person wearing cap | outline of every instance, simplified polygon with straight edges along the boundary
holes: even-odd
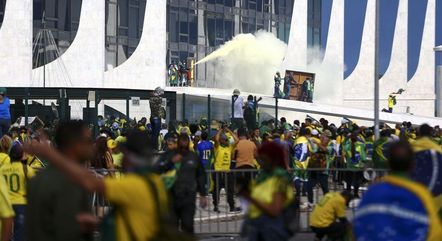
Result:
[[[11,120],[10,107],[10,100],[6,95],[6,88],[2,87],[0,87],[0,137],[8,133],[8,131],[10,127]]]
[[[232,100],[233,102],[232,104],[233,108],[232,125],[232,129],[234,130],[244,126],[244,100],[240,95],[240,91],[237,89],[236,88],[233,92]]]
[[[274,77],[274,96],[275,98],[279,98],[282,97],[280,88],[281,82],[281,76],[279,71],[277,72],[276,73]]]
[[[113,162],[113,167],[118,170],[121,170],[122,166],[123,154],[120,149],[120,146],[118,146],[123,144],[121,142],[117,142],[117,140],[108,139],[110,140],[107,141],[107,146],[111,153]]]
[[[101,238],[105,240],[115,240],[124,241],[128,240],[139,241],[152,240],[156,235],[159,229],[158,215],[168,215],[168,202],[167,193],[160,176],[152,171],[154,149],[147,133],[135,129],[127,134],[127,141],[121,149],[124,155],[123,167],[128,173],[120,179],[110,178],[98,178],[86,168],[77,164],[67,154],[54,149],[45,143],[34,141],[26,146],[26,151],[50,161],[54,169],[58,169],[70,182],[80,186],[84,190],[104,196],[114,207],[114,220],[103,220]],[[41,226],[33,223],[29,227],[28,237],[32,237],[32,240],[85,240],[82,236],[73,237],[63,232],[57,233],[58,229],[66,228],[64,223],[42,222]],[[75,221],[72,225],[78,226],[78,232],[88,230],[97,225],[97,220],[91,215],[87,213],[74,213]],[[84,133],[79,140],[90,139],[90,131],[85,124],[84,129],[79,133]],[[38,214],[41,207],[36,202],[30,211]],[[68,209],[64,215],[60,214],[60,218],[72,215],[72,210]],[[34,237],[41,236],[41,232],[51,234],[44,239]],[[53,214],[48,210],[43,210],[42,215],[47,216]],[[33,187],[41,193],[41,188]],[[55,231],[57,235],[51,233]]]
[[[152,96],[149,100],[150,110],[151,110],[150,123],[152,127],[151,139],[155,150],[158,150],[159,146],[158,139],[161,128],[161,119],[166,117],[165,116],[165,111],[163,106],[162,108],[162,95],[164,94],[164,90],[160,87],[157,87],[153,92]]]

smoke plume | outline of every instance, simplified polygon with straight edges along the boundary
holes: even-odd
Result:
[[[287,47],[285,43],[276,38],[273,34],[263,31],[259,31],[254,34],[239,34],[212,53],[199,61],[195,64],[200,64],[212,61],[215,69],[214,74],[215,81],[212,87],[221,88],[237,88],[244,91],[272,95],[274,83],[273,76],[280,66],[284,57]]]

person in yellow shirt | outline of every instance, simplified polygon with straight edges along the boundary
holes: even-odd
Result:
[[[353,197],[349,191],[344,191],[340,193],[334,192],[328,193],[322,197],[313,210],[310,216],[310,221],[309,225],[316,236],[315,241],[322,240],[325,235],[334,240],[338,239],[339,240],[343,238],[347,230],[348,222],[346,216],[346,208]]]
[[[14,212],[9,198],[9,194],[8,192],[7,185],[4,179],[0,177],[0,241],[9,241],[11,237],[12,233],[13,223]],[[1,172],[0,175],[1,177]]]
[[[219,195],[221,188],[225,188],[227,195],[227,200],[231,212],[235,212],[234,191],[234,179],[235,181],[234,173],[229,173],[232,166],[232,157],[233,153],[234,145],[230,144],[227,136],[221,128],[217,133],[215,137],[214,151],[215,159],[214,157],[213,169],[216,171],[212,173],[212,178],[213,186],[212,193],[214,209],[215,212],[219,212],[218,203],[219,205]],[[227,130],[236,142],[237,138],[236,135],[232,133],[227,128]]]
[[[0,171],[5,179],[8,188],[9,193],[9,197],[14,211],[16,215],[14,219],[14,225],[13,240],[20,241],[24,241],[24,221],[26,201],[26,188],[28,180],[35,175],[34,170],[24,163],[27,160],[24,154],[22,145],[18,142],[14,142],[14,143],[10,151],[11,162],[4,165],[0,167]]]
[[[276,240],[281,241],[287,241],[290,237],[290,232],[285,222],[286,221],[283,214],[286,209],[294,200],[294,194],[290,176],[286,168],[285,156],[283,147],[279,144],[275,142],[264,143],[259,149],[258,152],[261,162],[262,170],[250,186],[246,183],[238,182],[240,193],[250,204],[250,206],[243,227],[249,241],[272,241]]]
[[[94,192],[105,197],[115,208],[115,229],[107,233],[103,233],[103,240],[110,240],[110,235],[116,235],[113,240],[122,241],[145,241],[157,238],[160,231],[160,221],[159,212],[167,214],[168,201],[165,188],[159,176],[150,171],[152,164],[148,160],[152,160],[153,152],[153,147],[151,143],[151,139],[146,132],[138,130],[134,130],[128,134],[127,141],[122,147],[122,151],[124,155],[123,162],[123,169],[132,171],[120,179],[110,178],[98,179],[87,169],[78,165],[71,161],[68,161],[66,157],[46,144],[34,141],[26,146],[27,151],[47,160],[56,168],[63,172],[72,182],[76,183],[89,192]],[[91,221],[93,218],[87,218],[85,213],[82,218],[83,221]]]

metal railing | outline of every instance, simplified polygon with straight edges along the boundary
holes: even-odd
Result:
[[[245,180],[253,181],[260,172],[256,169],[235,169],[228,171],[221,171],[207,170],[207,183],[206,187],[209,191],[207,208],[199,208],[198,198],[196,205],[197,207],[194,220],[195,233],[202,235],[236,235],[240,233],[243,221],[246,217],[247,203],[237,195],[237,191],[243,186],[246,185]],[[360,185],[358,193],[361,197],[369,186],[387,173],[386,169],[357,169],[335,168],[326,169],[318,168],[310,168],[305,170],[310,176],[317,175],[325,175],[329,191],[332,192],[339,192],[347,189],[346,183],[350,181],[349,178],[356,180]],[[299,194],[301,206],[300,211],[300,224],[301,232],[310,232],[309,223],[309,217],[313,209],[311,206],[301,205],[309,200],[305,195],[309,193],[308,182],[304,182],[305,194],[303,190],[299,190]],[[101,217],[105,213],[111,208],[111,204],[103,198],[95,194],[92,197],[92,210],[94,214]],[[312,189],[313,195],[313,204],[318,202],[324,194],[321,188],[317,183]],[[104,174],[113,173],[117,179],[121,174],[116,170],[111,171],[101,169],[99,170],[94,170],[98,177]],[[347,215],[350,220],[353,216],[357,205],[357,201],[353,201],[347,209]],[[231,210],[231,207],[236,208],[240,207],[243,210]],[[296,188],[293,184],[293,191],[296,196]],[[354,191],[354,185],[350,188]],[[215,210],[215,205],[219,209]]]

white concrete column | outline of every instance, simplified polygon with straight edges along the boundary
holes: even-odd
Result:
[[[336,104],[334,105],[342,104],[342,87],[344,72],[344,0],[334,0],[332,4],[332,9],[330,19],[327,42],[323,60],[320,64],[313,63],[313,65],[309,67],[316,75],[314,98],[315,103]]]
[[[307,66],[307,51],[308,47],[307,38],[307,28],[308,6],[308,0],[295,0],[293,6],[293,12],[291,22],[291,26],[288,45],[287,53],[282,64],[281,70],[284,71],[288,69],[291,70],[305,70]]]
[[[0,86],[9,87],[29,87],[31,83],[32,73],[32,55],[33,11],[33,0],[7,0],[5,8],[5,13],[2,25],[0,29]]]
[[[417,115],[430,116],[434,116],[435,112],[435,80],[434,82],[435,74],[435,56],[434,52],[435,40],[435,11],[436,9],[435,0],[428,0],[425,20],[418,66],[414,75],[408,82],[406,86],[406,91],[398,101],[398,105],[410,106],[410,112]]]
[[[351,74],[344,81],[345,90],[344,105],[360,108],[372,109],[374,85],[373,78],[374,80],[375,54],[375,50],[374,46],[375,42],[375,15],[376,1],[370,0],[367,3],[366,13],[364,22],[360,53],[357,65]]]
[[[436,116],[438,117],[442,117],[442,65],[438,65],[440,66],[437,66],[436,79]]]
[[[405,88],[407,83],[408,55],[408,41],[406,41],[408,38],[408,0],[399,0],[398,10],[394,33],[392,49],[390,61],[388,68],[385,73],[380,80],[380,100],[385,99],[381,103],[381,109],[388,105],[386,100],[389,94],[396,91],[401,88]]]

